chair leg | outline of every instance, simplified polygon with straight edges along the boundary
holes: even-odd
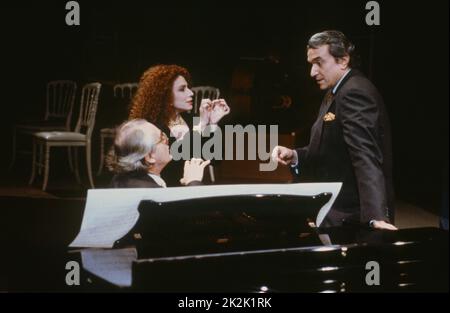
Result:
[[[104,138],[103,134],[101,134],[100,139],[100,162],[98,170],[96,175],[99,176],[101,175],[103,169],[104,157],[104,142],[105,138]]]
[[[47,187],[49,172],[49,165],[50,151],[50,147],[46,142],[45,144],[45,148],[44,165],[44,178],[43,183],[42,190],[45,191]]]
[[[86,163],[88,175],[89,180],[91,188],[95,188],[92,175],[91,158],[91,147],[90,143],[87,143],[86,146]]]
[[[29,185],[33,185],[32,184],[35,178],[36,166],[36,144],[37,144],[35,140],[33,140],[32,161],[32,171],[31,176],[29,181]]]
[[[38,164],[43,164],[43,154],[44,156],[43,149],[43,144],[39,144],[39,151],[38,160]],[[41,175],[42,175],[42,166],[39,166],[38,169],[38,174]]]
[[[214,167],[211,165],[209,165],[208,168],[209,168],[209,172],[212,184],[213,183],[215,182],[215,180]]]
[[[72,155],[72,151],[70,145],[68,148],[68,159],[70,171],[73,172],[74,168],[73,166]]]
[[[79,171],[78,152],[78,148],[76,147],[74,147],[74,167],[75,177],[78,183],[81,184],[81,180],[79,175]]]
[[[12,151],[11,162],[9,168],[11,171],[15,163],[16,151],[16,143],[17,137],[16,139],[17,133],[17,128],[15,125],[13,128],[12,146]]]

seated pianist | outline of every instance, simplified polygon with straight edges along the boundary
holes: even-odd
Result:
[[[168,140],[164,132],[152,124],[143,119],[134,119],[123,123],[117,128],[114,142],[114,146],[108,156],[107,161],[108,168],[116,174],[112,177],[111,187],[116,188],[156,188],[167,187],[166,183],[161,177],[161,173],[165,167],[172,159],[169,149]],[[202,185],[204,168],[211,162],[193,158],[185,162],[183,177],[179,180],[182,185],[189,186]]]

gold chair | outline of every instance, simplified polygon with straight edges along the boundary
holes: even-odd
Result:
[[[70,125],[74,102],[77,88],[77,84],[73,81],[65,80],[58,80],[48,82],[46,90],[46,112],[43,120],[26,122],[15,124],[13,128],[12,149],[12,154],[10,168],[13,168],[15,162],[17,150],[17,135],[27,135],[29,136],[36,132],[43,131],[59,130],[66,131],[70,131]],[[70,148],[69,149],[69,164],[72,169],[72,167]]]

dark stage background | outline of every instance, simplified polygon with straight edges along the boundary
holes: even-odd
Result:
[[[293,97],[293,107],[283,114],[259,116],[264,121],[279,124],[283,132],[297,131],[297,145],[305,144],[309,137],[309,129],[316,116],[322,94],[309,76],[309,67],[306,61],[305,46],[310,35],[321,30],[334,28],[342,30],[355,43],[360,51],[363,71],[371,78],[383,96],[392,120],[395,188],[398,197],[427,209],[438,211],[442,204],[443,194],[448,192],[448,1],[379,1],[381,8],[381,26],[369,26],[365,24],[365,1],[273,1],[266,3],[255,1],[200,2],[196,1],[79,1],[81,9],[81,25],[69,27],[65,23],[65,1],[34,1],[2,3],[2,105],[3,109],[1,139],[3,143],[1,158],[2,172],[6,170],[10,156],[11,127],[16,120],[43,116],[46,82],[56,79],[69,79],[77,81],[79,88],[86,82],[99,81],[104,84],[99,105],[98,117],[94,137],[98,137],[99,128],[111,123],[108,113],[108,102],[113,84],[119,82],[136,82],[143,71],[151,65],[159,63],[177,63],[191,70],[194,85],[213,85],[219,87],[234,111],[228,122],[255,123],[256,109],[254,104],[248,112],[229,101],[236,92],[236,69],[244,69],[262,76],[263,62],[256,59],[267,57],[269,52],[278,54],[287,92]],[[29,167],[28,160],[22,159],[23,166]],[[126,117],[115,116],[115,122]],[[251,95],[254,90],[243,90]]]

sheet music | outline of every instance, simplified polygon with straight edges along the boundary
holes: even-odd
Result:
[[[87,199],[80,232],[69,247],[86,247],[109,248],[113,247],[114,242],[127,234],[137,221],[139,216],[137,209],[138,205],[144,194],[148,193],[148,189],[93,189],[88,191]]]
[[[152,200],[162,202],[198,198],[233,195],[266,194],[299,195],[309,196],[324,193],[332,193],[332,198],[320,210],[316,219],[316,226],[320,225],[334,202],[343,183],[302,183],[300,184],[263,184],[229,185],[198,186],[186,187],[156,188],[101,189],[89,190],[84,214],[80,232],[69,247],[92,247],[109,248],[113,247],[114,242],[128,233],[138,220],[139,215],[137,208],[141,200]]]
[[[127,248],[123,249],[84,249],[80,251],[81,255],[82,265],[85,270],[111,283],[121,287],[129,287],[132,283],[132,262],[137,259],[137,252],[135,248]]]

